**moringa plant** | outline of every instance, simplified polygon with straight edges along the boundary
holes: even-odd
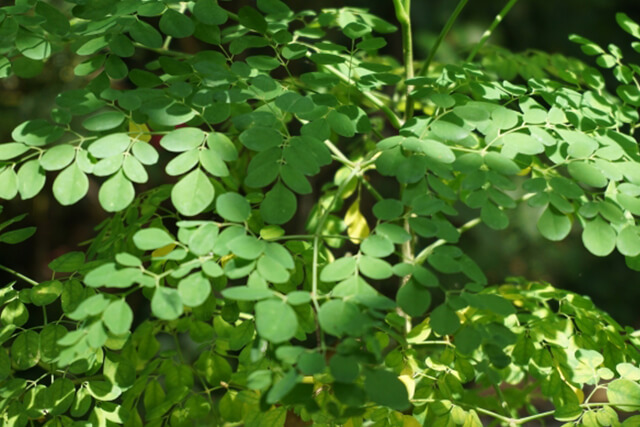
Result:
[[[110,214],[83,250],[66,253],[48,264],[54,275],[42,283],[3,265],[16,279],[0,288],[0,424],[8,426],[162,426],[281,426],[295,422],[321,426],[515,426],[555,419],[569,426],[640,426],[640,333],[617,323],[587,297],[517,277],[490,285],[481,267],[459,247],[466,231],[477,226],[506,230],[512,209],[524,204],[539,214],[537,229],[548,240],[559,241],[578,228],[587,251],[602,257],[616,250],[627,257],[629,268],[640,270],[640,155],[638,148],[640,66],[629,62],[615,44],[604,48],[580,36],[570,36],[600,68],[556,54],[537,52],[518,54],[484,44],[515,1],[510,1],[463,63],[434,63],[434,54],[466,3],[461,0],[424,62],[413,58],[410,0],[393,0],[398,25],[356,8],[294,11],[280,0],[259,0],[250,7],[227,1],[119,0],[21,0],[0,8],[0,76],[36,77],[56,54],[74,55],[78,88],[58,94],[49,120],[31,119],[13,129],[11,142],[0,144],[0,198],[32,199],[51,181],[53,197],[63,206],[75,205],[95,186],[94,203]],[[36,232],[32,227],[5,230],[25,215],[0,224],[0,243],[19,243]],[[640,26],[624,14],[617,14],[618,24],[634,38],[631,47],[640,54]],[[401,31],[402,60],[385,55],[386,35]]]

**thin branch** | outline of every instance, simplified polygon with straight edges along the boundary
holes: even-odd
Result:
[[[401,119],[387,106],[377,97],[370,92],[360,90],[354,86],[357,91],[359,92],[368,100],[381,110],[387,117],[389,121],[394,128],[398,129],[402,126]],[[349,84],[349,77],[345,75],[333,66],[329,65],[324,65],[323,68],[333,74],[345,83]]]
[[[425,248],[415,257],[414,264],[419,265],[423,263],[434,250],[438,247],[443,245],[447,243],[447,241],[443,239],[439,239],[430,245]],[[481,218],[476,218],[467,222],[457,229],[459,233],[463,233],[479,224],[481,222]]]
[[[517,3],[518,0],[509,0],[502,10],[497,14],[489,28],[485,31],[479,42],[473,48],[466,60],[467,62],[471,62],[479,51],[481,49],[492,34],[495,29],[500,23],[513,6]]]
[[[403,57],[405,73],[405,80],[408,80],[414,77],[413,51],[413,47],[410,12],[410,4],[411,0],[404,0],[404,5],[401,0],[393,0],[397,19],[401,26],[403,49]],[[413,90],[413,86],[405,84],[405,121],[409,120],[413,115],[414,106],[410,94]]]
[[[442,42],[446,37],[461,12],[467,4],[468,0],[460,0],[456,8],[449,17],[449,18],[432,47],[426,60],[419,71],[418,76],[426,74],[431,63]]]
[[[4,266],[0,264],[0,269],[5,271],[11,274],[16,277],[21,279],[25,281],[33,286],[39,285],[39,282],[36,281],[12,269]]]
[[[360,166],[356,165],[351,171],[350,175],[339,186],[334,197],[318,221],[314,234],[313,245],[312,274],[312,282],[311,297],[314,308],[316,312],[316,326],[319,333],[318,338],[323,353],[326,353],[326,347],[324,342],[322,329],[319,326],[317,318],[317,313],[319,313],[320,307],[318,300],[318,269],[319,243],[321,236],[322,238],[321,232],[338,197],[339,199],[351,180],[360,173]]]

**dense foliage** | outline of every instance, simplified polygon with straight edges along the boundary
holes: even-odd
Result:
[[[640,410],[640,333],[620,326],[586,297],[515,277],[496,287],[488,284],[482,269],[457,246],[464,232],[479,224],[501,231],[509,226],[509,212],[523,204],[540,212],[537,228],[543,237],[558,242],[580,226],[585,249],[600,257],[619,250],[632,269],[640,269],[640,156],[636,138],[640,120],[640,66],[628,62],[618,46],[601,47],[583,37],[571,36],[608,76],[579,60],[538,52],[515,54],[484,43],[515,0],[511,0],[464,63],[436,64],[432,56],[467,0],[461,1],[425,62],[413,61],[409,0],[394,0],[399,27],[364,10],[348,8],[295,12],[279,0],[258,0],[253,7],[217,0],[66,0],[63,6],[40,0],[21,0],[0,9],[0,77],[34,78],[59,53],[78,55],[74,72],[83,87],[58,94],[50,120],[27,120],[12,131],[12,142],[0,144],[0,198],[34,198],[50,179],[54,198],[65,207],[92,196],[110,216],[96,227],[96,235],[83,252],[69,252],[51,262],[52,280],[38,282],[3,265],[16,279],[0,288],[0,424],[5,425],[220,425],[281,426],[294,417],[315,425],[438,426],[478,426],[490,421],[511,426],[546,418],[584,426],[620,425],[619,416]],[[24,215],[0,223],[0,242],[13,245],[30,237],[36,229],[15,227]],[[387,33],[402,32],[403,60],[383,55]],[[634,38],[630,47],[640,53],[640,26],[621,13],[617,23]],[[622,425],[638,425],[640,416],[631,416]]]

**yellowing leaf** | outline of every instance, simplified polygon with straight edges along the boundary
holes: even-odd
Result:
[[[402,426],[405,427],[420,427],[421,425],[415,418],[409,415],[403,415],[403,422]]]
[[[529,166],[517,173],[518,176],[524,176],[528,175],[531,171],[531,167]]]
[[[129,123],[129,133],[131,138],[146,142],[150,142],[151,138],[150,130],[146,124],[139,124],[134,122],[130,120]]]
[[[397,378],[404,384],[407,389],[410,400],[412,398],[415,392],[415,382],[411,375],[401,375]],[[405,421],[405,426],[408,425]]]
[[[233,254],[229,254],[222,257],[221,256],[220,263],[223,268],[226,264],[228,262],[236,256]]]
[[[348,226],[347,233],[353,243],[359,243],[369,235],[370,229],[365,218],[360,211],[359,207],[360,199],[358,198],[349,208],[346,213],[344,219],[345,224]]]
[[[176,245],[173,243],[164,246],[157,249],[152,252],[152,257],[163,257],[167,255],[174,249]]]

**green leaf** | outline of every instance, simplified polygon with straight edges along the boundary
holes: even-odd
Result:
[[[616,241],[616,246],[621,254],[631,257],[637,256],[640,252],[640,234],[635,226],[626,226],[619,231]]]
[[[140,161],[133,156],[128,155],[124,157],[122,169],[127,178],[132,181],[138,183],[146,183],[148,180],[148,175],[145,169],[142,165]]]
[[[431,303],[431,294],[425,287],[418,285],[414,280],[409,280],[405,285],[400,288],[396,296],[396,300],[401,309],[410,316],[414,317],[421,316],[427,311]]]
[[[382,235],[371,235],[362,242],[360,247],[361,251],[367,255],[375,257],[382,258],[386,257],[390,255],[394,252],[395,248],[394,244],[386,237]]]
[[[278,284],[282,283],[286,283],[289,279],[290,275],[288,271],[278,262],[268,256],[264,256],[258,260],[257,267],[258,271],[263,278],[269,282]]]
[[[137,247],[142,250],[154,250],[174,243],[174,240],[165,230],[157,228],[147,228],[136,232],[133,237],[133,241],[136,246]]]
[[[73,146],[64,144],[66,145],[61,145],[55,146],[46,151],[40,159],[40,164],[43,169],[49,171],[53,171],[62,169],[70,164],[74,159],[76,155],[76,151]]]
[[[76,251],[71,251],[73,252],[68,252],[58,257],[49,263],[48,266],[52,271],[60,273],[67,273],[74,272],[80,269],[85,263],[85,256],[84,252]]]
[[[53,184],[53,194],[58,202],[66,206],[71,205],[75,203],[85,196],[89,188],[89,182],[85,173],[81,171],[76,162],[74,162],[60,173],[55,180]]]
[[[484,162],[490,169],[505,175],[513,175],[518,173],[520,169],[517,164],[507,157],[499,153],[493,152],[487,152],[484,158]]]
[[[327,302],[322,305],[318,314],[318,318],[320,325],[324,331],[332,335],[340,337],[346,334],[357,336],[361,333],[366,326],[363,322],[363,317],[356,305],[347,301],[335,299]]]
[[[260,211],[262,218],[266,223],[278,225],[287,223],[288,221],[292,219],[297,209],[297,200],[295,195],[280,182],[277,182],[267,193],[260,207]]]
[[[169,8],[162,16],[159,22],[160,30],[167,35],[176,38],[184,38],[192,35],[195,29],[195,25],[191,19],[183,14],[173,9]]]
[[[154,49],[161,48],[163,41],[161,34],[151,25],[143,21],[139,20],[135,20],[133,24],[129,30],[131,36],[133,40],[147,47]]]
[[[255,237],[247,235],[240,236],[228,242],[227,246],[234,254],[244,259],[253,260],[259,257],[265,251],[266,244],[263,240],[259,240]]]
[[[220,177],[225,177],[229,175],[229,170],[227,166],[222,159],[218,153],[214,151],[209,149],[199,150],[199,161],[206,171],[215,176]]]
[[[582,240],[585,247],[593,254],[597,256],[607,256],[613,251],[616,245],[616,231],[606,222],[599,217],[594,220],[586,222],[582,235]]]
[[[273,343],[280,343],[288,341],[294,337],[298,327],[297,317],[295,311],[287,304],[281,300],[273,299],[269,299],[258,302],[255,306],[256,320],[256,328],[259,335],[263,338]]]
[[[383,260],[373,257],[365,255],[362,255],[359,260],[359,269],[361,273],[365,276],[375,280],[380,280],[388,278],[393,275],[393,270],[390,264]]]
[[[255,30],[259,33],[266,33],[267,29],[267,23],[264,17],[255,9],[249,6],[243,6],[238,12],[238,16],[240,24],[249,29]]]
[[[151,310],[154,315],[160,319],[165,320],[176,320],[183,312],[183,306],[182,301],[178,292],[176,289],[164,287],[157,287],[151,301]]]
[[[189,127],[184,127],[172,131],[163,137],[160,141],[160,145],[167,150],[173,152],[182,152],[196,148],[200,146],[204,143],[205,134],[201,129]]]
[[[489,202],[484,204],[481,210],[481,218],[484,223],[491,228],[495,230],[501,230],[506,229],[510,221],[504,211],[499,208],[492,203]]]
[[[237,193],[229,192],[218,196],[216,203],[216,210],[220,216],[222,216],[225,220],[233,222],[242,222],[247,220],[251,213],[251,207],[246,198]]]
[[[354,357],[344,356],[337,354],[332,356],[329,363],[330,365],[331,374],[336,381],[342,383],[352,383],[359,377],[359,366],[356,359]]]
[[[339,135],[346,137],[353,137],[356,131],[356,127],[350,118],[345,114],[333,110],[327,115],[327,120],[332,130]]]
[[[264,299],[273,297],[273,292],[267,288],[262,288],[243,286],[237,286],[233,287],[227,288],[222,291],[222,295],[226,298],[243,301],[256,301]]]
[[[35,7],[36,14],[46,19],[45,22],[39,25],[49,33],[53,33],[60,36],[66,35],[69,31],[70,27],[67,17],[56,8],[48,4],[42,2],[38,2]]]
[[[201,22],[208,25],[221,25],[225,23],[228,17],[226,11],[218,5],[215,0],[200,0],[193,6],[193,15]]]
[[[627,412],[637,411],[640,407],[640,384],[626,379],[617,379],[608,384],[607,389],[607,397],[609,402],[621,410]]]
[[[407,389],[394,373],[381,369],[373,371],[366,372],[365,378],[364,387],[370,399],[377,404],[401,411],[408,409],[410,405],[408,393]]]
[[[357,262],[356,257],[343,257],[345,258],[340,258],[325,266],[320,274],[320,280],[324,282],[335,282],[343,280],[355,273]]]
[[[204,211],[213,201],[215,193],[213,186],[205,174],[199,169],[195,169],[187,175],[182,178],[173,188],[171,194],[171,199],[178,212],[186,216],[194,216]]]
[[[393,199],[384,199],[377,202],[373,207],[373,213],[378,219],[383,220],[392,220],[397,218],[401,216],[404,209],[404,205],[400,201]]]
[[[434,309],[431,314],[431,325],[434,331],[435,332],[442,336],[446,335],[450,335],[456,332],[460,326],[460,320],[455,312],[445,303],[443,303]]]
[[[152,145],[143,141],[139,141],[135,142],[131,148],[131,150],[136,159],[137,159],[143,164],[148,165],[152,165],[157,163],[159,157],[158,153]]]
[[[16,142],[10,143],[0,144],[0,160],[9,160],[19,156],[23,154],[29,150],[29,147],[22,143]]]
[[[455,155],[451,149],[446,145],[438,141],[431,139],[420,140],[422,151],[431,159],[440,163],[449,164],[453,163],[456,159]]]
[[[189,307],[197,307],[204,303],[211,293],[211,285],[208,279],[200,272],[196,272],[181,280],[178,285],[178,292],[183,303]]]
[[[113,129],[120,126],[123,122],[126,116],[122,112],[118,111],[109,111],[107,112],[101,113],[88,118],[84,120],[82,124],[87,130],[99,132]]]
[[[593,187],[599,188],[607,186],[609,181],[600,170],[590,163],[584,162],[573,162],[568,165],[568,170],[571,176],[577,180],[583,183]]]
[[[283,135],[276,129],[272,127],[258,126],[252,126],[241,133],[239,137],[240,142],[246,147],[255,151],[263,151],[273,147],[277,147],[283,143]]]
[[[45,185],[46,177],[42,169],[38,160],[33,159],[24,163],[17,172],[18,190],[22,199],[25,200],[35,197],[42,189]]]
[[[4,381],[11,373],[11,361],[6,351],[2,347],[0,350],[0,381]]]
[[[536,139],[530,135],[518,132],[508,133],[498,140],[503,143],[502,150],[502,154],[510,158],[514,158],[517,154],[534,155],[544,152],[544,145]]]
[[[173,176],[181,175],[187,172],[192,169],[198,164],[199,158],[199,149],[191,149],[180,154],[172,159],[166,166],[165,171],[168,175]]]
[[[26,227],[20,229],[14,230],[0,234],[0,242],[8,244],[15,244],[20,243],[26,240],[33,235],[36,231],[36,227]]]
[[[634,37],[640,39],[640,25],[631,19],[627,14],[623,13],[616,13],[616,20],[619,25],[622,29],[630,34]]]
[[[217,225],[212,223],[205,223],[197,228],[191,235],[188,242],[189,250],[196,255],[201,256],[205,255],[212,251],[219,232],[219,229]]]
[[[309,194],[312,192],[312,188],[306,177],[299,171],[288,164],[286,164],[281,166],[280,172],[280,176],[283,182],[292,190],[299,194]]]
[[[18,370],[25,370],[34,367],[38,362],[40,358],[40,337],[35,331],[28,330],[18,334],[11,346],[11,354],[13,362]]]
[[[102,320],[106,327],[113,333],[117,335],[124,334],[130,330],[133,320],[133,312],[127,303],[124,299],[119,299],[110,303],[103,313]]]
[[[62,283],[57,280],[52,280],[50,281],[42,282],[31,289],[30,293],[30,297],[33,304],[39,306],[44,306],[50,304],[54,301],[61,295],[63,288]]]
[[[16,47],[21,54],[30,59],[35,60],[41,60],[46,59],[52,54],[52,47],[50,42],[39,34],[32,33],[26,30],[20,29],[17,34],[15,40]]]
[[[13,199],[18,193],[18,177],[13,168],[6,168],[0,172],[0,198],[4,199],[9,200]]]
[[[108,212],[117,212],[124,209],[131,204],[135,196],[135,191],[131,182],[125,177],[124,173],[120,170],[114,175],[102,184],[98,196],[101,206]]]
[[[95,141],[89,146],[88,151],[95,157],[99,159],[111,157],[123,153],[129,146],[131,140],[128,134],[124,133],[115,133],[100,138]]]
[[[554,209],[548,206],[538,220],[537,227],[541,234],[546,238],[552,241],[559,241],[565,238],[569,233],[571,229],[571,220],[565,215],[557,213]]]

